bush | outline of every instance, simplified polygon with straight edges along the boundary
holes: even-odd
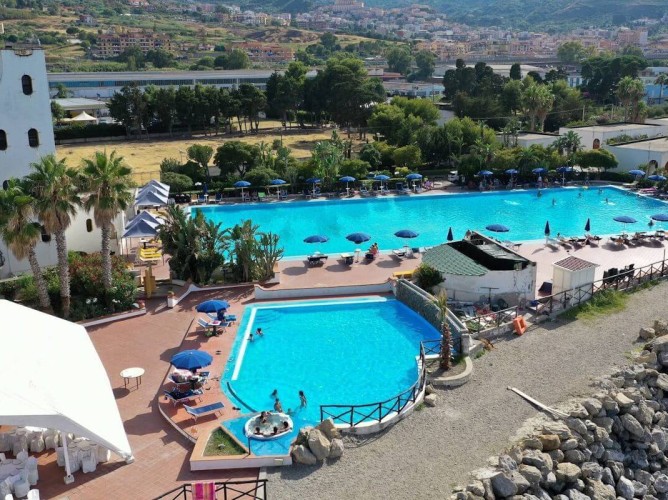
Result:
[[[160,177],[162,182],[168,184],[173,192],[180,193],[188,190],[193,187],[193,180],[189,177],[185,175],[174,172],[163,172]]]
[[[55,139],[56,141],[73,139],[106,137],[122,136],[126,135],[126,130],[122,125],[114,124],[94,124],[90,125],[71,125],[60,128],[54,130]]]
[[[605,171],[600,173],[600,179],[602,180],[614,182],[620,182],[627,183],[632,181],[633,177],[628,173],[614,172]]]
[[[423,289],[429,291],[435,286],[441,283],[443,280],[441,273],[436,269],[426,264],[421,264],[414,273],[413,276],[418,286]]]

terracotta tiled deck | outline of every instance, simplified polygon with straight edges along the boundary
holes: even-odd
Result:
[[[198,302],[214,297],[222,297],[231,302],[233,311],[241,312],[240,303],[248,299],[249,288],[227,292],[200,293],[189,296],[175,309],[156,308],[165,304],[164,300],[148,302],[148,315],[89,329],[91,338],[109,375],[136,461],[129,465],[119,462],[107,464],[90,474],[75,473],[75,483],[69,486],[63,483],[64,470],[56,465],[54,452],[46,454],[40,459],[40,480],[38,485],[42,498],[95,499],[150,499],[183,483],[201,480],[257,479],[257,470],[242,470],[226,472],[190,472],[188,460],[193,445],[171,427],[159,413],[157,396],[161,391],[171,356],[180,349],[180,344],[195,317],[194,307]],[[120,371],[131,366],[145,367],[146,372],[138,389],[124,389]],[[233,336],[229,336],[214,340],[225,342]]]

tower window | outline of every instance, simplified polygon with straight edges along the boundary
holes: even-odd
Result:
[[[31,128],[28,132],[29,145],[32,147],[38,147],[39,145],[39,135],[37,130],[33,128]]]
[[[91,220],[90,218],[86,220],[86,229],[89,233],[93,231],[93,227],[92,218]]]
[[[31,95],[33,92],[33,88],[32,79],[31,77],[27,75],[23,75],[21,80],[22,82],[22,89],[24,94],[27,95]]]
[[[51,240],[51,236],[46,230],[44,226],[41,226],[41,238],[42,242],[47,243],[49,243]]]
[[[0,129],[0,151],[2,151],[6,150],[8,146],[6,133],[5,131]]]

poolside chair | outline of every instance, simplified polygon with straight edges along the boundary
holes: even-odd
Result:
[[[405,248],[401,248],[403,249],[398,249],[392,250],[392,254],[391,252],[392,257],[398,259],[398,260],[402,260],[407,256],[407,252]]]
[[[220,193],[216,193],[215,198],[215,202],[217,203],[221,203],[223,199],[222,194],[222,193],[218,192]]]
[[[278,199],[281,200],[286,200],[288,197],[288,195],[286,191],[282,190],[280,191],[279,192]]]
[[[209,337],[218,334],[219,327],[224,333],[224,329],[230,324],[228,323],[223,323],[216,320],[211,320],[207,321],[201,318],[197,318],[198,325],[205,329],[205,335]]]
[[[260,202],[264,201],[266,198],[266,193],[262,192],[258,192],[257,195],[257,200]]]
[[[366,186],[362,184],[359,190],[360,195],[364,196],[369,195],[369,192]]]
[[[208,199],[208,195],[200,194],[197,199],[198,204],[203,204],[207,203]]]
[[[323,265],[328,258],[328,256],[323,254],[316,254],[318,255],[313,255],[307,256],[307,261],[310,266]]]
[[[224,408],[224,404],[221,402],[214,403],[198,407],[194,407],[184,404],[183,406],[186,411],[194,420],[196,422],[198,418],[207,415],[219,412]]]
[[[236,322],[237,320],[237,316],[235,315],[224,315],[224,322],[227,323],[225,326],[230,326],[230,324]],[[206,313],[207,316],[213,321],[219,320],[217,314],[211,313]]]
[[[347,265],[352,266],[352,265],[354,261],[354,257],[352,254],[346,253],[342,253],[340,256],[343,263]]]
[[[194,400],[198,398],[201,400],[203,393],[202,389],[197,389],[193,390],[181,391],[176,390],[168,391],[163,391],[166,398],[175,406],[179,404],[184,404]]]

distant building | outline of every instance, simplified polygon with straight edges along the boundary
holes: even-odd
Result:
[[[574,127],[561,127],[559,130],[559,135],[563,135],[570,131],[574,132],[580,137],[582,149],[600,149],[598,148],[611,149],[605,145],[607,140],[624,135],[632,137],[637,137],[646,136],[651,138],[666,134],[666,126],[657,124],[648,123],[644,124],[628,123],[612,123],[614,124]]]
[[[96,18],[89,14],[81,14],[83,15],[79,15],[79,17],[78,24],[93,27],[98,26],[98,22],[97,22]]]
[[[4,188],[10,178],[22,178],[30,172],[30,164],[39,161],[41,157],[55,153],[55,148],[44,52],[39,48],[0,48],[0,183]],[[0,267],[0,279],[30,270],[27,260],[18,261],[11,254],[4,243],[0,239],[0,251],[3,255],[4,266]],[[41,242],[37,247],[37,256],[41,265],[54,265],[57,260],[55,245],[49,234],[44,234]]]
[[[359,1],[355,0],[335,0],[334,5],[330,8],[332,12],[348,12],[362,10],[364,9],[364,2]]]
[[[168,36],[136,30],[119,33],[111,33],[99,35],[95,46],[92,53],[97,57],[102,58],[108,58],[117,57],[128,48],[137,47],[145,54],[149,51],[159,49],[171,50],[171,42]]]
[[[245,51],[252,62],[289,62],[294,60],[294,52],[292,48],[279,45],[269,44],[257,42],[239,42],[231,44],[233,49],[239,49]]]
[[[617,170],[622,171],[626,171],[636,168],[641,165],[647,165],[647,174],[652,175],[659,169],[668,169],[668,137],[659,137],[657,138],[648,139],[619,144],[614,146],[606,145],[605,149],[614,154],[619,163]]]

